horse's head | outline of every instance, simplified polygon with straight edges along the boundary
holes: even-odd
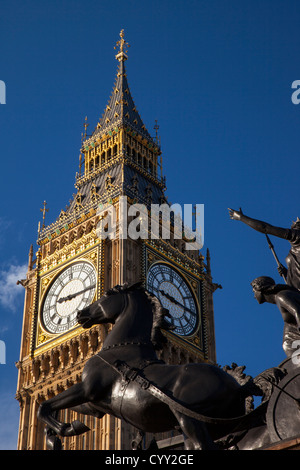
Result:
[[[161,333],[160,329],[171,330],[174,328],[171,321],[165,321],[165,317],[170,317],[168,310],[164,309],[157,298],[142,287],[142,283],[139,282],[132,285],[125,284],[121,286],[118,285],[109,290],[98,300],[89,306],[78,312],[77,321],[85,328],[89,328],[95,324],[112,323],[116,323],[119,318],[125,318],[126,323],[121,325],[121,333],[122,337],[127,335],[132,339],[134,336],[146,338],[149,333],[149,339],[157,349],[160,349],[165,341],[165,336]],[[131,316],[127,322],[127,315]]]
[[[77,322],[85,328],[89,328],[96,324],[110,323],[114,323],[119,314],[122,312],[125,306],[125,299],[124,290],[122,286],[116,286],[108,291],[98,300],[93,303],[89,306],[78,312],[77,317]]]

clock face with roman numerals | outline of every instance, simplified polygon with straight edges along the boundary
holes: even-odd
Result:
[[[165,263],[156,263],[150,267],[147,277],[147,289],[159,299],[163,307],[169,310],[172,317],[174,328],[175,326],[174,333],[183,336],[188,336],[193,334],[197,327],[199,315],[197,305],[190,287],[185,279],[174,269],[169,265]],[[165,320],[169,320],[167,316]]]
[[[92,303],[96,290],[96,282],[97,278],[95,269],[89,262],[81,261],[70,265],[66,268],[55,278],[48,291],[45,298],[42,309],[42,320],[44,328],[50,333],[55,334],[60,334],[64,333],[76,325],[78,312]]]

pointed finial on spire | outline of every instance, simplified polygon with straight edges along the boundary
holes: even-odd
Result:
[[[121,40],[117,41],[115,48],[114,46],[114,49],[117,49],[118,46],[120,48],[118,54],[115,56],[116,58],[119,62],[124,61],[128,59],[127,53],[130,46],[124,39],[124,29],[122,29],[120,33],[120,39]]]
[[[155,136],[155,140],[157,145],[160,146],[160,138],[158,134],[159,126],[157,122],[159,121],[155,120],[155,122],[154,129],[156,134]]]
[[[39,210],[42,212],[43,216],[43,223],[42,228],[46,227],[45,226],[45,220],[46,212],[50,211],[48,210],[50,209],[46,209],[46,206],[47,204],[45,200],[43,203],[43,208]]]
[[[84,125],[85,131],[84,135],[82,139],[83,140],[85,140],[87,136],[87,128],[89,125],[87,121],[87,117],[86,115]]]
[[[31,271],[32,270],[33,262],[33,245],[31,244],[28,257],[28,271]]]
[[[156,135],[156,143],[158,143],[158,132],[159,126],[157,122],[157,120],[155,120],[154,131],[155,129]]]

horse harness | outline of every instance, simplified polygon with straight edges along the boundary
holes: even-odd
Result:
[[[144,368],[151,364],[158,363],[162,363],[162,361],[145,361],[140,369],[134,367],[130,367],[126,362],[118,359],[111,363],[103,358],[103,356],[97,355],[100,359],[121,375],[122,379],[120,391],[121,393],[118,398],[117,406],[121,415],[122,400],[128,385],[131,381],[137,384],[144,390],[146,390],[152,395],[170,407],[170,408],[175,410],[186,416],[208,424],[241,424],[245,419],[248,421],[249,416],[255,414],[259,407],[247,414],[241,416],[230,418],[215,418],[203,415],[192,410],[183,405],[182,403],[173,397],[172,398],[166,393],[161,390],[144,376],[143,371]]]

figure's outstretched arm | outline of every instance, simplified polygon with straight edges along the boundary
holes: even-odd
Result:
[[[240,210],[229,209],[229,214],[231,219],[240,221],[244,223],[255,230],[262,233],[276,236],[280,238],[287,239],[288,235],[289,229],[282,228],[273,226],[263,221],[251,218],[243,214],[241,207]]]

